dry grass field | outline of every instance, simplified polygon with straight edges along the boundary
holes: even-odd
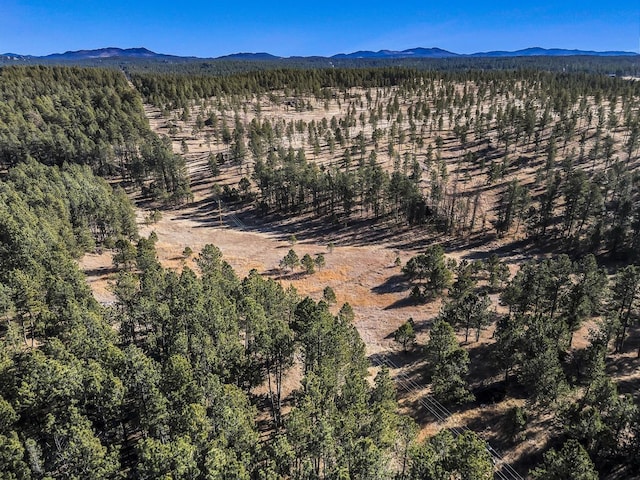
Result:
[[[165,113],[153,106],[144,106],[154,132],[171,137],[175,152],[184,154],[194,196],[189,204],[161,211],[162,217],[157,223],[147,224],[143,221],[155,207],[136,198],[141,235],[158,234],[157,251],[162,265],[179,270],[187,266],[195,269],[193,260],[205,244],[214,243],[241,277],[252,269],[294,286],[300,294],[319,300],[325,287],[331,286],[337,295],[336,311],[342,303],[349,302],[355,311],[355,324],[373,360],[376,354],[386,353],[398,367],[392,374],[410,376],[421,388],[405,390],[401,379],[398,384],[401,409],[420,422],[423,437],[449,426],[469,426],[504,453],[506,459],[524,471],[546,442],[549,429],[555,428],[548,415],[541,415],[529,424],[524,440],[514,447],[507,437],[506,413],[514,406],[525,403],[516,394],[496,403],[472,405],[455,410],[445,424],[438,423],[421,407],[420,398],[429,392],[420,373],[421,363],[419,351],[403,354],[391,334],[411,316],[416,322],[417,344],[426,343],[430,324],[441,308],[440,300],[421,305],[407,302],[408,286],[394,262],[397,256],[403,263],[434,241],[433,233],[425,230],[374,224],[364,211],[349,224],[329,225],[307,216],[268,223],[256,217],[250,207],[218,203],[212,192],[213,184],[236,186],[242,176],[250,177],[252,162],[248,160],[240,166],[223,164],[219,177],[212,179],[207,164],[208,155],[228,151],[229,146],[220,141],[212,128],[196,128],[196,118],[213,111],[232,128],[237,117],[246,127],[255,119],[269,119],[272,125],[318,122],[343,119],[351,110],[355,118],[370,115],[364,90],[355,89],[339,94],[328,102],[309,97],[302,100],[312,108],[301,111],[288,105],[283,92],[275,92],[278,101],[265,97],[248,100],[208,99],[192,104],[188,118],[183,119],[180,111]],[[476,162],[469,164],[460,160],[484,149],[504,149],[492,128],[483,140],[475,140],[471,134],[467,145],[463,147],[453,131],[457,112],[445,113],[441,129],[426,123],[415,126],[425,140],[421,145],[409,141],[411,126],[407,119],[407,108],[415,101],[392,88],[370,92],[381,104],[398,96],[405,118],[398,122],[406,140],[397,144],[398,157],[415,154],[423,170],[423,190],[430,189],[430,175],[438,161],[427,158],[429,146],[447,174],[446,190],[459,198],[479,198],[478,221],[474,230],[462,236],[439,236],[437,240],[445,246],[448,256],[458,260],[484,258],[497,252],[513,275],[523,262],[542,254],[519,248],[520,232],[515,229],[503,238],[498,238],[493,227],[496,197],[511,179],[516,178],[534,193],[536,172],[544,161],[545,152],[534,152],[532,144],[524,142],[506,146],[511,159],[506,176],[489,183],[486,171]],[[99,254],[88,254],[80,261],[97,299],[106,303],[115,301],[109,286],[115,277],[109,251]],[[472,387],[479,387],[497,377],[487,359],[487,345],[492,342],[493,326],[482,332],[479,342],[469,342],[465,347],[470,353]],[[318,153],[308,140],[305,128],[281,139],[285,146],[304,150],[308,160],[327,166],[332,164],[344,149],[337,147],[334,152],[324,140]],[[278,264],[291,247],[301,256],[324,254],[327,266],[313,274],[283,272]],[[609,371],[621,381],[621,391],[632,391],[638,380],[636,354],[618,357]],[[351,139],[361,132],[367,140],[367,150],[373,150],[372,125],[366,121],[352,128]],[[575,336],[574,349],[586,346],[590,325],[585,325]],[[394,157],[381,152],[377,159],[389,172],[393,167]],[[395,120],[383,115],[376,125],[388,134]],[[294,369],[287,384],[287,393],[297,387],[301,373]],[[492,104],[486,99],[477,103],[480,110],[488,110]],[[187,245],[195,252],[191,258],[184,258],[182,252]],[[507,103],[504,93],[492,101],[499,106]],[[493,308],[501,312],[496,296],[492,296]],[[575,143],[562,148],[568,151],[581,148]],[[298,240],[293,246],[289,239],[292,233]],[[457,86],[460,92],[473,84]],[[435,147],[439,136],[443,146]],[[621,106],[614,106],[614,111],[621,112]]]

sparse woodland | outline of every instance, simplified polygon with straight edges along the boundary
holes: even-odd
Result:
[[[250,198],[259,214],[310,215],[342,223],[365,217],[398,225],[424,225],[456,236],[511,234],[557,251],[568,249],[579,254],[607,254],[613,258],[626,258],[638,251],[638,194],[634,168],[640,143],[638,83],[614,78],[529,72],[420,73],[404,70],[389,69],[372,71],[270,72],[224,77],[135,76],[134,81],[149,100],[167,113],[177,110],[182,121],[195,116],[192,134],[202,136],[212,150],[210,161],[215,174],[224,165],[233,165],[245,174],[243,184],[226,186],[227,199]],[[310,109],[317,118],[307,122],[301,119]],[[339,115],[323,114],[335,105]]]
[[[0,69],[0,296],[0,470],[7,479],[349,479],[632,478],[639,473],[638,395],[640,267],[640,83],[593,73],[555,73],[539,69],[431,71],[403,68],[274,69],[219,76],[131,72],[131,86],[122,72],[74,67],[5,67]],[[427,320],[408,319],[393,335],[399,350],[370,357],[358,332],[358,312],[348,304],[335,306],[336,293],[328,286],[323,299],[311,299],[254,270],[241,279],[214,244],[193,253],[197,268],[167,269],[157,260],[157,235],[138,236],[131,196],[172,208],[192,199],[185,157],[202,161],[214,186],[209,195],[251,221],[274,226],[284,219],[341,229],[349,226],[418,238],[417,253],[396,268],[406,285],[406,302],[421,305],[440,301],[440,314]],[[115,304],[99,305],[73,260],[94,249],[113,249]],[[446,408],[460,415],[489,403],[513,405],[486,425],[473,424],[418,436],[425,423],[437,424]],[[508,266],[498,254],[453,260],[447,246],[493,243],[527,252],[528,261]],[[331,261],[331,255],[297,257],[294,234],[280,268],[312,275]],[[406,385],[427,385],[428,411],[398,403],[397,395]],[[153,134],[144,115],[143,101],[159,110],[167,138]],[[517,469],[499,461],[488,440],[515,459]],[[545,430],[545,443],[527,446],[535,428]],[[468,352],[488,330],[481,358]],[[396,368],[397,357],[413,368],[410,380]],[[283,393],[288,378],[299,378],[291,393]],[[427,342],[416,342],[416,331],[427,328]],[[195,142],[204,151],[188,152]]]

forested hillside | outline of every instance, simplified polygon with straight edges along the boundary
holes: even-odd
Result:
[[[293,219],[313,226],[326,225],[338,231],[346,226],[362,224],[367,231],[342,241],[360,244],[379,238],[401,249],[411,235],[426,242],[403,269],[409,303],[443,305],[439,317],[403,323],[394,336],[400,345],[419,356],[412,366],[412,373],[423,375],[437,401],[466,410],[483,409],[486,395],[502,404],[500,433],[488,435],[504,448],[527,449],[526,438],[555,447],[536,478],[568,477],[565,463],[575,460],[595,468],[604,477],[633,471],[635,398],[618,394],[618,381],[626,395],[635,393],[636,363],[628,352],[637,346],[635,320],[638,292],[634,287],[638,217],[638,83],[610,77],[527,71],[443,73],[390,69],[259,72],[221,78],[186,76],[133,76],[133,80],[149,101],[156,104],[185,154],[208,163],[210,177],[218,180],[210,195],[236,204],[247,220],[273,225]],[[499,242],[501,255],[516,248],[534,260],[518,263],[515,278],[497,256],[467,254],[460,263],[426,246],[434,237],[464,250],[466,241],[477,245]],[[472,362],[468,355],[487,327],[494,333],[481,346],[484,355]],[[597,409],[591,434],[576,426]],[[414,348],[416,330],[429,330],[428,341]],[[451,327],[461,333],[466,348],[459,348]],[[286,268],[296,268],[293,253],[282,260]],[[488,363],[503,374],[488,373]],[[581,337],[577,347],[573,338],[579,330]],[[304,225],[296,228],[306,238]],[[543,461],[539,452],[531,460]]]
[[[426,71],[454,71],[461,72],[473,70],[480,71],[527,70],[572,73],[582,73],[624,76],[640,76],[640,64],[636,55],[614,56],[582,55],[556,56],[537,55],[527,56],[483,57],[421,58],[360,58],[314,57],[266,58],[260,55],[241,54],[215,58],[176,57],[174,56],[154,58],[129,58],[122,56],[95,58],[65,58],[25,57],[18,59],[14,57],[0,55],[0,66],[22,65],[74,66],[109,68],[125,71],[130,74],[144,74],[153,73],[224,76],[250,72],[285,69],[311,70],[332,68],[343,69],[380,69],[393,67]]]
[[[198,274],[185,267],[180,274],[163,268],[156,259],[153,236],[138,239],[132,206],[127,196],[91,172],[143,184],[144,176],[134,177],[136,161],[151,165],[174,154],[147,129],[137,96],[116,73],[96,71],[39,68],[3,70],[3,160],[6,171],[0,186],[1,257],[0,292],[1,337],[0,346],[0,411],[0,468],[4,478],[221,478],[384,478],[392,475],[401,457],[406,469],[443,468],[453,471],[474,464],[489,476],[492,468],[482,442],[472,435],[459,439],[445,436],[440,439],[452,452],[429,452],[428,463],[409,450],[414,434],[409,421],[398,415],[393,384],[384,368],[370,384],[364,349],[347,305],[335,316],[326,303],[299,298],[295,291],[254,273],[240,280],[214,245],[206,246],[197,258]],[[107,309],[96,303],[74,259],[95,248],[115,247],[114,262],[122,268],[113,287],[119,303]],[[281,392],[283,378],[300,358],[304,368],[303,386],[284,416]],[[259,433],[256,406],[263,403],[250,391],[266,382],[269,386],[268,407],[270,418]],[[458,453],[462,447],[475,449],[472,457]],[[397,435],[403,424],[409,433]]]
[[[180,274],[165,269],[156,261],[153,236],[128,243],[136,234],[131,206],[121,193],[113,194],[107,184],[82,167],[46,167],[30,161],[12,168],[0,187],[2,274],[0,278],[2,337],[0,344],[0,413],[0,464],[4,479],[49,478],[177,478],[240,479],[261,478],[388,478],[402,460],[409,478],[421,478],[417,472],[424,469],[471,470],[488,479],[493,468],[481,441],[471,434],[455,439],[444,434],[436,439],[451,451],[409,450],[415,432],[409,420],[398,415],[394,388],[387,370],[381,370],[370,385],[363,345],[345,306],[335,317],[325,303],[297,297],[297,293],[255,273],[239,280],[215,246],[208,245],[197,258],[200,276],[186,267]],[[119,303],[105,310],[95,302],[72,257],[108,236],[118,236],[118,252],[131,252],[114,286]],[[293,406],[283,417],[282,380],[298,358],[303,360],[304,379]],[[256,398],[250,391],[266,381],[269,385],[267,430],[261,436],[256,423]]]
[[[60,165],[67,163],[89,165],[96,174],[146,186],[152,196],[174,202],[181,202],[189,197],[189,186],[185,176],[183,160],[172,153],[165,142],[150,131],[138,93],[129,85],[122,73],[114,70],[84,69],[73,67],[5,67],[0,69],[0,166],[8,168],[32,158],[46,165]]]
[[[640,83],[596,74],[516,70],[421,71],[407,68],[279,69],[223,76],[132,74],[130,84],[122,72],[72,67],[4,67],[0,73],[0,471],[8,479],[428,479],[559,479],[632,478],[638,475],[638,412],[640,195],[638,169],[640,142]],[[341,289],[362,287],[368,296],[392,292],[398,302],[362,308],[341,302],[328,284],[319,296],[300,294],[292,285],[299,280],[332,282],[333,271],[350,272],[331,251],[356,245],[374,249],[374,255],[394,251],[393,265],[377,264],[383,285],[368,284],[367,265],[359,265],[359,278],[343,278]],[[239,275],[214,241],[226,228],[288,238],[281,264]],[[107,253],[113,301],[100,305],[93,297],[76,261],[86,252]],[[178,246],[169,269],[158,254],[163,232],[152,231],[163,215],[200,233],[199,247]],[[361,325],[378,307],[394,314],[393,327],[379,326],[377,339]],[[151,210],[140,237],[132,197]],[[257,255],[248,244],[245,256]]]

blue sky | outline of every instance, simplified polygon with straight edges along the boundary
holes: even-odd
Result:
[[[40,55],[57,52],[113,46],[125,48],[143,46],[160,53],[213,57],[231,53],[266,51],[280,56],[303,55],[328,55],[359,50],[400,49],[415,47],[438,47],[461,53],[494,50],[513,50],[532,46],[606,50],[638,51],[640,36],[640,1],[620,0],[615,2],[567,1],[467,1],[453,0],[433,2],[428,0],[395,2],[361,1],[237,1],[153,1],[0,0],[0,52]]]

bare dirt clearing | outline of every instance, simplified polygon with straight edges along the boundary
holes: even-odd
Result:
[[[252,269],[294,286],[301,295],[308,295],[317,300],[321,299],[323,290],[328,285],[335,290],[338,305],[348,301],[356,312],[356,324],[362,336],[383,345],[391,346],[390,334],[411,316],[417,321],[427,318],[438,312],[436,306],[406,305],[407,290],[400,284],[389,282],[390,277],[400,276],[400,269],[393,264],[398,253],[396,249],[383,246],[335,246],[330,253],[325,242],[302,241],[293,245],[286,239],[286,235],[249,230],[238,230],[225,224],[219,226],[217,218],[210,222],[194,220],[195,213],[191,207],[172,211],[165,211],[161,220],[153,225],[146,225],[141,221],[149,212],[140,211],[138,215],[140,222],[140,235],[147,236],[154,230],[158,237],[156,247],[159,259],[165,267],[181,270],[185,265],[196,270],[193,260],[205,244],[213,244],[220,248],[225,258],[241,277],[247,275]],[[111,302],[115,300],[109,289],[109,284],[115,278],[110,251],[99,254],[87,254],[80,263],[97,298],[100,302]],[[325,257],[327,266],[313,274],[307,275],[299,271],[292,273],[280,270],[279,263],[291,247],[301,256],[307,253],[313,256],[322,253]],[[189,260],[183,257],[182,252],[188,245],[195,253]],[[400,256],[404,263],[412,252],[401,252]],[[370,343],[371,353],[381,347]]]

